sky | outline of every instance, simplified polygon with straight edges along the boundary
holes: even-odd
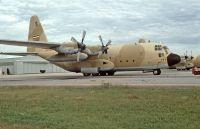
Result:
[[[105,41],[112,39],[112,45],[117,44],[133,43],[138,41],[141,38],[157,42],[161,42],[168,46],[173,53],[183,54],[187,51],[188,55],[192,52],[193,55],[200,55],[200,0],[0,0],[0,39],[28,40],[27,39],[29,20],[32,15],[37,15],[40,19],[49,41],[62,43],[63,42],[70,41],[72,35],[73,36],[80,40],[83,30],[87,31],[85,42],[86,44],[93,45],[100,44],[98,37],[100,33]],[[26,52],[26,47],[19,47],[0,45],[0,52]],[[1,58],[6,56],[0,56]]]

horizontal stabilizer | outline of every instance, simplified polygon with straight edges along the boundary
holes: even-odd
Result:
[[[39,54],[35,53],[26,53],[28,52],[23,53],[17,52],[0,52],[0,55],[10,55],[21,56],[25,56],[30,55],[37,56]]]

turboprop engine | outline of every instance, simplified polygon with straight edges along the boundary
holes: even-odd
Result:
[[[69,54],[65,55],[63,54],[59,54],[52,56],[49,58],[48,57],[48,61],[53,62],[62,62],[73,61],[77,61],[77,54],[79,54],[78,57],[79,55],[79,60],[82,61],[87,59],[88,57],[88,55],[84,53],[78,53],[76,54]]]

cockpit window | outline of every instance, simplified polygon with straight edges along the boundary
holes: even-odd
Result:
[[[162,45],[155,45],[155,51],[161,51],[162,49]]]
[[[169,54],[169,50],[167,46],[163,46],[163,48],[166,54]]]
[[[168,47],[167,46],[163,46],[163,49],[168,49]]]

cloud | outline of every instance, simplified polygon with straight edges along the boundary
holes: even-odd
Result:
[[[167,44],[171,49],[181,53],[179,50],[186,51],[186,49],[193,49],[195,54],[200,54],[198,52],[200,41],[199,42],[200,34],[200,1],[198,0],[155,0],[112,0],[70,0],[53,0],[55,1],[47,0],[20,0],[16,1],[8,0],[2,0],[0,6],[0,22],[1,24],[0,29],[5,31],[0,31],[0,38],[7,39],[16,39],[23,40],[27,39],[29,17],[32,15],[37,15],[39,16],[50,41],[64,42],[70,40],[71,36],[77,37],[77,40],[81,38],[82,29],[87,31],[86,40],[87,44],[98,44],[99,42],[97,37],[100,33],[105,40],[112,38],[113,44],[117,43],[136,42],[140,37],[159,42],[161,41]]]
[[[9,15],[1,14],[0,17],[0,22],[5,23],[3,22],[8,22],[6,23],[11,22],[16,22],[18,19],[19,18],[13,15]]]

